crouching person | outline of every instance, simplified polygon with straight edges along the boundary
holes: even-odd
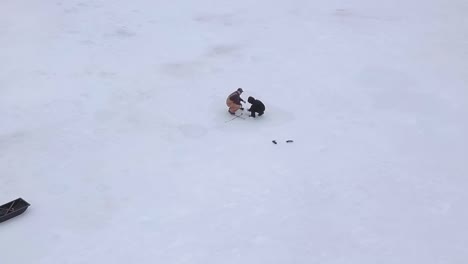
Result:
[[[239,96],[243,93],[243,89],[242,88],[238,88],[237,90],[230,94],[226,100],[226,104],[229,108],[228,111],[231,115],[235,115],[235,112],[240,109],[243,110],[241,102],[246,102]]]
[[[265,106],[261,101],[256,99],[253,97],[248,97],[248,101],[251,105],[251,107],[247,110],[251,112],[250,117],[251,117],[255,118],[257,113],[259,115],[257,116],[262,116],[264,114],[265,110]]]

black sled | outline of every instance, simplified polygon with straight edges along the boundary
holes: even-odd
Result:
[[[30,205],[30,204],[21,198],[17,199],[7,203],[0,206],[0,223],[20,215],[25,212]]]

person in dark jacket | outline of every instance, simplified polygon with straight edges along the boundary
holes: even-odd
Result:
[[[243,110],[241,101],[242,102],[246,103],[245,102],[240,96],[243,92],[243,90],[242,88],[238,88],[237,90],[230,94],[226,100],[226,104],[229,108],[228,111],[231,115],[235,115],[235,112],[240,109]]]
[[[256,117],[256,113],[258,113],[258,116],[262,116],[264,113],[265,109],[265,105],[259,100],[255,99],[255,98],[250,96],[249,98],[248,96],[248,101],[251,105],[251,107],[247,110],[251,112],[250,118],[251,117],[255,118]]]

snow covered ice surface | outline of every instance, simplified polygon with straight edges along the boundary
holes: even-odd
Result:
[[[25,214],[0,224],[0,264],[156,263],[329,264],[466,264],[468,260],[468,116],[468,1],[460,0],[373,1],[369,0],[330,1],[202,0],[195,1],[115,0],[4,0],[0,2],[0,205],[20,196],[32,204]],[[267,104],[264,117],[230,120],[225,103],[226,96],[240,86],[245,90],[243,97],[254,96]]]

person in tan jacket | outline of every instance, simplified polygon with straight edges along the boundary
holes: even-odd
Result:
[[[237,90],[230,94],[226,100],[226,104],[229,108],[228,111],[231,115],[235,115],[235,112],[240,109],[243,110],[241,101],[242,102],[246,103],[245,102],[240,96],[243,92],[243,90],[242,88],[238,88]]]

